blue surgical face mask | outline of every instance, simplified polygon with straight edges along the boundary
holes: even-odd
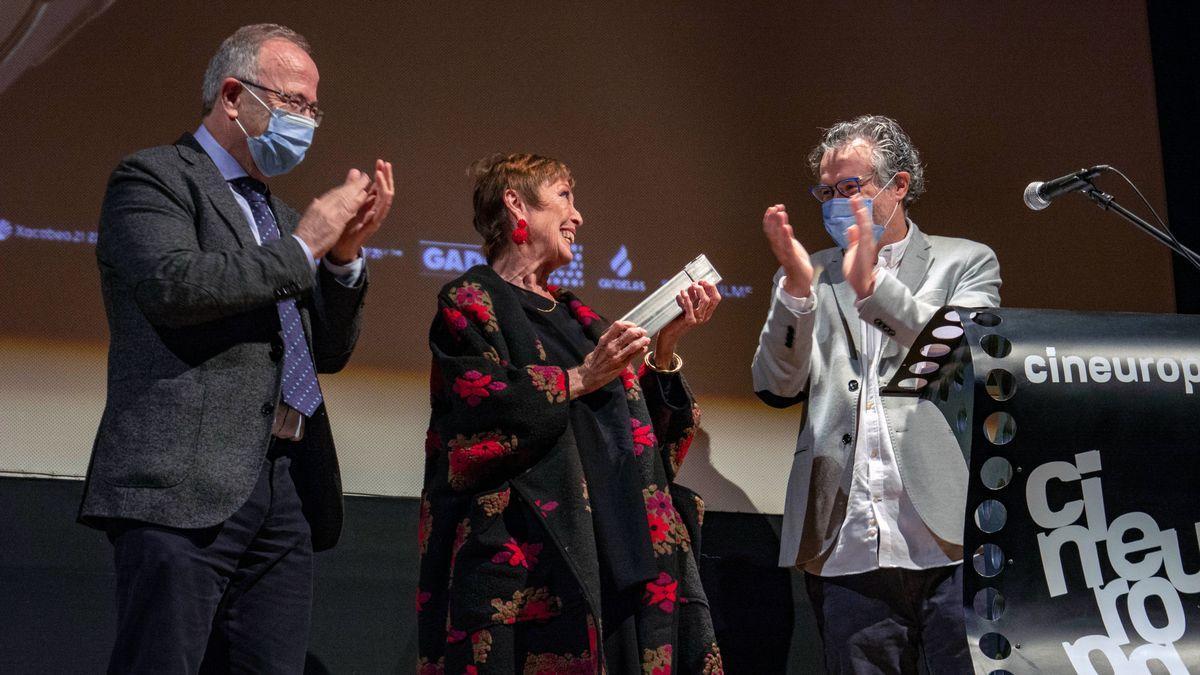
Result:
[[[249,89],[245,88],[254,98],[270,111],[270,119],[266,131],[260,136],[250,136],[241,124],[240,120],[235,120],[247,137],[249,149],[256,166],[266,176],[277,176],[288,172],[295,168],[303,159],[307,150],[311,146],[316,127],[315,121],[303,115],[289,112],[280,108],[271,108]]]
[[[847,232],[849,227],[856,224],[853,206],[850,199],[845,197],[837,197],[825,201],[822,205],[822,213],[825,229],[840,249],[845,249],[849,247]],[[884,232],[884,225],[873,223],[873,234],[875,241],[879,241]],[[873,215],[873,199],[863,197],[863,203],[868,212]],[[899,200],[890,215],[885,219],[885,223],[891,219],[899,205]],[[889,186],[892,178],[880,189],[880,193]]]

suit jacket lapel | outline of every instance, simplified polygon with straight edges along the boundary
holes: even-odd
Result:
[[[299,216],[296,212],[289,208],[272,192],[270,195],[270,204],[282,237],[292,234],[298,224]]]
[[[196,182],[200,185],[213,207],[225,222],[239,243],[244,248],[257,245],[244,214],[236,202],[227,183],[211,159],[190,133],[185,133],[176,143],[182,158],[191,165]]]
[[[907,287],[912,294],[916,295],[927,275],[931,262],[931,243],[920,231],[916,224],[909,220],[909,226],[912,230],[912,236],[896,273],[897,279]],[[893,339],[883,335],[883,343],[880,368],[881,380],[886,381],[900,364],[899,357],[903,351],[902,346]]]
[[[826,278],[833,288],[845,330],[849,335],[852,341],[855,356],[861,353],[861,331],[860,318],[855,304],[856,294],[844,277],[842,266],[844,251],[839,251],[830,261],[822,273]]]
[[[925,278],[931,262],[930,257],[931,244],[910,219],[909,225],[912,230],[912,236],[897,272],[897,278],[909,289],[911,293],[916,294]]]

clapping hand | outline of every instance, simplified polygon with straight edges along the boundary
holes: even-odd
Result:
[[[861,195],[857,194],[850,198],[854,209],[856,224],[847,228],[847,239],[849,243],[843,259],[843,274],[854,290],[859,300],[867,298],[874,292],[875,278],[875,268],[877,263],[878,243],[874,238],[871,211],[867,207]]]
[[[766,209],[763,220],[763,230],[773,253],[784,270],[786,276],[784,291],[795,297],[807,297],[811,291],[813,271],[808,252],[795,238],[793,229],[788,220],[788,215],[783,204],[778,204]]]
[[[357,169],[350,169],[343,184],[332,189],[313,200],[302,216],[294,233],[304,241],[315,258],[321,258],[333,248],[345,234],[349,224],[361,210],[368,197],[366,190],[370,179]]]
[[[330,261],[337,264],[345,264],[351,262],[357,258],[364,242],[378,230],[389,212],[395,193],[392,164],[379,159],[376,163],[374,180],[365,191],[365,197],[352,219],[348,222],[339,239],[329,252]]]

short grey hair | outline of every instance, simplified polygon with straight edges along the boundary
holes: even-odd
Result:
[[[924,168],[918,150],[896,120],[882,115],[863,115],[852,120],[840,122],[827,129],[820,143],[809,153],[808,160],[811,169],[819,180],[821,160],[827,152],[840,148],[858,139],[866,140],[871,146],[872,161],[877,183],[882,188],[899,170],[910,173],[910,184],[904,200],[906,207],[916,201],[925,191]]]
[[[275,39],[288,40],[312,56],[310,45],[304,37],[283,25],[265,23],[243,26],[225,39],[208,64],[202,84],[202,116],[207,115],[214,107],[220,94],[221,83],[228,77],[255,81],[259,80],[259,51],[265,42]]]

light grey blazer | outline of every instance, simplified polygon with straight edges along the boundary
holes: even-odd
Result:
[[[815,303],[813,312],[797,317],[780,302],[775,292],[751,367],[755,392],[771,406],[784,407],[803,402],[800,432],[787,488],[779,566],[802,566],[823,554],[833,544],[844,518],[852,477],[858,405],[862,382],[859,319],[864,319],[884,332],[880,364],[880,383],[889,381],[920,331],[938,308],[948,304],[972,307],[999,306],[1000,269],[994,253],[984,245],[963,239],[924,235],[910,219],[913,235],[895,276],[879,275],[873,295],[857,310],[855,293],[842,274],[843,251],[833,248],[813,254]],[[962,543],[967,481],[967,461],[944,419],[932,402],[912,397],[884,397],[883,409],[903,484],[922,520],[939,539],[960,547]],[[775,276],[775,287],[784,272],[781,268]]]

